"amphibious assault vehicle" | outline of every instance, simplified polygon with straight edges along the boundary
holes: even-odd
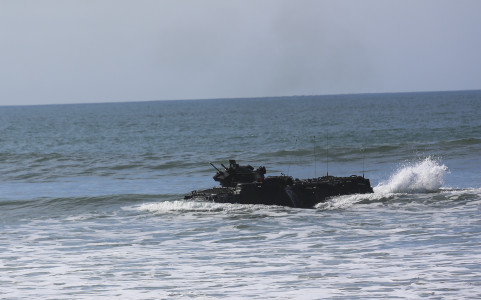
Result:
[[[370,181],[362,176],[353,175],[348,177],[343,177],[325,176],[317,178],[299,180],[287,175],[265,177],[266,172],[266,168],[262,166],[256,169],[249,165],[245,166],[241,166],[234,160],[230,160],[229,168],[221,164],[224,170],[219,169],[211,163],[217,172],[212,179],[220,183],[220,187],[214,187],[209,189],[194,191],[184,197],[184,199],[211,201],[219,203],[256,204],[286,206],[300,208],[313,208],[316,204],[326,201],[327,198],[334,196],[373,192]]]

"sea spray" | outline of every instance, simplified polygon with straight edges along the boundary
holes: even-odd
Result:
[[[420,193],[433,192],[439,190],[442,186],[444,182],[444,175],[448,172],[448,168],[433,157],[429,156],[417,162],[404,165],[391,176],[388,181],[382,182],[374,188],[375,193],[379,193],[383,194],[390,193]]]

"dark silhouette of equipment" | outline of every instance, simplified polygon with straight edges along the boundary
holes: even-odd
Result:
[[[194,191],[184,197],[186,199],[210,201],[222,203],[257,204],[286,206],[302,208],[312,208],[317,204],[326,201],[329,197],[342,195],[372,193],[373,191],[369,180],[361,176],[354,175],[347,177],[324,176],[316,178],[299,180],[287,175],[265,177],[266,172],[266,168],[262,166],[256,169],[249,165],[245,166],[241,166],[234,160],[229,160],[230,164],[228,168],[221,164],[224,170],[220,170],[214,164],[210,163],[217,171],[213,178],[220,183],[221,187],[216,187],[204,190]]]

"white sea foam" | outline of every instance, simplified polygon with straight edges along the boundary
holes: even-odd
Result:
[[[375,192],[384,194],[389,193],[421,193],[438,191],[442,186],[444,182],[444,177],[448,170],[447,166],[430,156],[414,163],[409,163],[403,166],[398,170],[386,181],[381,183],[373,189]]]
[[[203,201],[195,201],[175,200],[173,201],[167,201],[150,203],[146,203],[142,204],[135,209],[139,211],[143,211],[152,213],[159,214],[174,212],[218,212],[223,211],[227,212],[238,211],[258,211],[264,209],[271,210],[269,209],[276,210],[267,206],[261,205],[241,204],[219,203]]]
[[[319,203],[314,208],[326,210],[344,209],[352,206],[359,202],[366,201],[373,201],[373,202],[381,200],[382,198],[389,197],[393,194],[391,193],[375,193],[371,194],[358,194],[339,196],[330,198],[328,201]]]
[[[139,206],[138,209],[140,211],[144,211],[154,213],[163,213],[177,211],[219,211],[224,209],[223,204],[209,202],[191,201],[183,201],[177,200],[175,201],[167,201],[152,203],[146,203]]]
[[[479,247],[480,222],[478,205],[470,205],[431,207],[427,214],[424,207],[411,206],[410,210],[398,210],[393,214],[391,205],[375,205],[381,194],[368,194],[333,198],[339,203],[374,201],[368,208],[358,205],[354,209],[325,212],[254,205],[249,206],[188,201],[170,201],[138,205],[136,209],[148,212],[141,215],[131,213],[84,219],[37,217],[14,226],[5,226],[3,233],[6,238],[0,240],[1,294],[6,299],[29,298],[54,298],[87,299],[95,298],[148,299],[162,298],[183,299],[191,298],[208,299],[226,298],[233,299],[314,299],[399,298],[420,299],[429,297],[455,299],[480,298],[481,258]],[[454,191],[441,191],[449,194],[464,196],[466,191]],[[479,194],[479,190],[467,190],[472,195]],[[224,209],[220,212],[208,211],[216,207]],[[261,213],[267,217],[257,218],[253,215]]]

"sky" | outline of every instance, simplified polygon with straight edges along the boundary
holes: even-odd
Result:
[[[20,105],[223,98],[398,92],[461,90],[481,89],[481,1],[477,0],[199,0],[77,0],[0,0],[0,105]]]

